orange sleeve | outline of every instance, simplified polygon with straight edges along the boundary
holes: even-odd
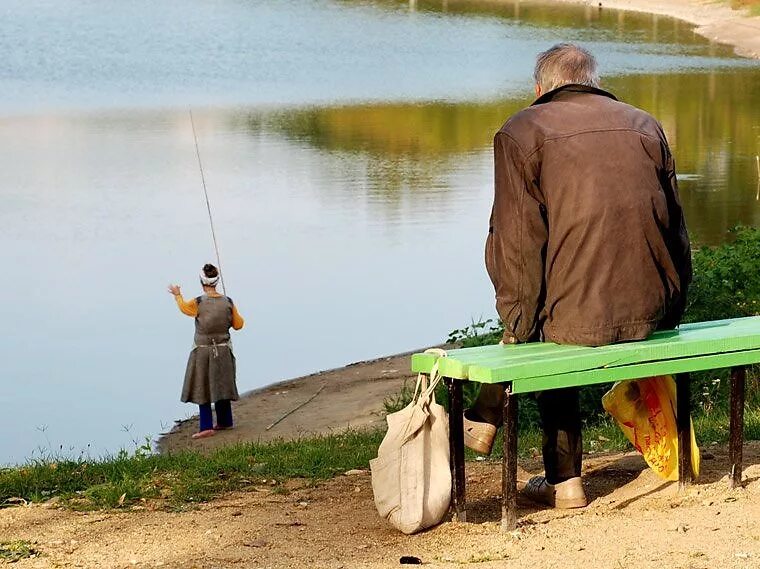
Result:
[[[233,303],[232,310],[232,326],[235,330],[239,330],[243,328],[244,324],[244,320],[242,316],[238,312],[236,307]]]
[[[188,301],[185,301],[181,294],[174,296],[179,309],[184,314],[195,318],[198,314],[198,305],[196,299],[194,298]]]

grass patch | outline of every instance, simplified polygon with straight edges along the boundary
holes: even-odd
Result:
[[[22,499],[37,502],[58,496],[67,507],[83,510],[127,508],[150,500],[170,510],[182,509],[229,491],[251,489],[265,484],[274,494],[287,494],[288,490],[281,484],[287,479],[300,478],[316,483],[355,468],[367,469],[370,458],[374,458],[384,431],[360,431],[288,442],[277,442],[266,444],[241,444],[224,448],[208,455],[187,451],[170,455],[146,455],[139,452],[132,456],[120,455],[94,462],[74,461],[41,461],[0,471],[0,502]],[[608,418],[584,427],[584,450],[591,453],[633,450],[615,423]],[[694,416],[697,439],[701,446],[713,443],[726,443],[728,436],[728,416],[724,411]],[[518,453],[521,458],[541,457],[541,431],[534,426],[524,424],[518,436]],[[745,411],[745,439],[760,440],[760,407],[748,407]],[[0,559],[14,548],[20,552],[27,551],[17,542],[4,544]],[[492,459],[500,459],[503,453],[500,434],[495,444]],[[467,450],[467,458],[473,460],[476,455]],[[27,544],[29,552],[23,555],[34,555],[34,550]]]
[[[0,503],[15,497],[38,503],[57,495],[66,504],[77,509],[126,508],[150,499],[162,499],[171,509],[207,500],[226,491],[244,489],[266,482],[276,486],[285,479],[294,478],[322,480],[354,468],[366,468],[370,459],[375,457],[383,432],[354,432],[293,441],[267,444],[242,444],[220,449],[208,455],[188,451],[167,455],[150,455],[140,452],[130,456],[123,453],[97,461],[69,460],[37,460],[22,466],[0,470]]]
[[[755,16],[760,16],[760,0],[730,0],[731,7],[734,9],[745,9],[745,8],[749,10],[750,15]]]
[[[30,542],[22,540],[16,541],[0,542],[0,559],[8,563],[13,563],[23,559],[37,556],[39,553]]]

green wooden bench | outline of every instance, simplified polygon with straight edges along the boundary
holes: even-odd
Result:
[[[731,368],[729,459],[731,464],[729,480],[732,486],[740,486],[742,471],[743,416],[746,366],[760,362],[760,316],[683,325],[678,330],[655,332],[648,340],[597,347],[588,347],[542,343],[498,345],[452,350],[439,362],[439,370],[448,385],[450,441],[452,473],[452,507],[459,521],[466,521],[463,423],[462,382],[499,383],[505,388],[502,484],[502,528],[508,530],[516,528],[517,466],[517,395],[565,387],[580,386],[668,374],[675,375],[677,388],[677,423],[679,446],[679,488],[683,489],[691,480],[690,455],[690,372],[712,369]],[[429,373],[438,357],[427,352],[412,355],[412,370],[416,373]]]

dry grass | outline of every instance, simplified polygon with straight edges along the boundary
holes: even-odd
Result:
[[[731,0],[731,7],[735,9],[749,9],[750,14],[754,16],[760,16],[760,0]]]

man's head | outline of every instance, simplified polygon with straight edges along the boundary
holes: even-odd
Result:
[[[596,60],[590,52],[580,46],[569,43],[560,43],[543,52],[538,55],[534,73],[536,96],[538,97],[547,92],[567,84],[577,84],[595,87],[599,87],[599,79]]]

